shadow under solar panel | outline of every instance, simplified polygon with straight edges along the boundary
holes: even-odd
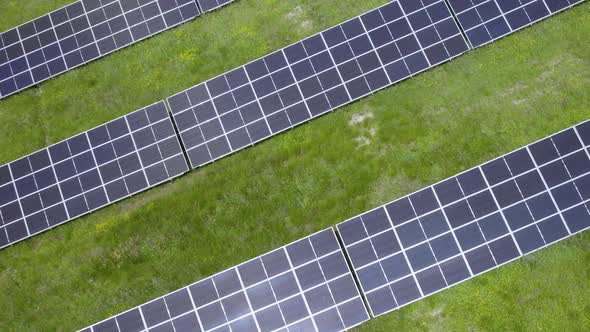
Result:
[[[469,49],[444,0],[430,1],[425,5],[420,1],[402,0],[392,2],[245,65],[172,96],[167,99],[177,127],[193,168],[199,167],[347,104],[460,55]]]
[[[171,120],[166,109],[164,101],[154,104],[119,118],[7,164],[0,166],[0,249],[8,246],[134,194],[145,190],[176,177],[188,171],[188,167]]]
[[[18,92],[53,77],[182,23],[201,14],[194,0],[121,0],[81,0],[0,34],[0,99]]]
[[[421,190],[340,223],[337,228],[372,315],[378,316],[414,302],[589,228],[590,222],[590,121],[586,121]]]

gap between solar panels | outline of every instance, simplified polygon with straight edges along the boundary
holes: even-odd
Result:
[[[234,0],[172,0],[80,0],[0,34],[0,99],[13,94],[70,70],[197,17],[203,12],[214,10]]]
[[[474,277],[590,228],[590,121],[586,121],[409,195],[383,205],[336,225],[337,238],[333,227],[324,230],[95,324],[82,330],[127,332],[145,331],[343,331],[369,320],[365,304],[369,307],[372,318],[387,313]]]

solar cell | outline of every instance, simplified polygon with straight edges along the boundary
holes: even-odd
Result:
[[[203,13],[211,11],[230,3],[234,1],[235,0],[195,0],[197,1],[200,8]]]
[[[470,0],[449,0],[452,9],[467,37],[473,47],[479,47],[532,24],[536,22],[582,2],[584,0],[486,0],[482,1]]]
[[[161,101],[55,144],[10,163],[0,166],[0,249],[102,207],[176,177],[186,172],[188,168],[174,128],[163,101]]]
[[[201,166],[314,118],[457,56],[468,50],[468,46],[444,1],[394,1],[231,71],[172,96],[167,99],[193,168]]]
[[[341,223],[336,226],[373,317],[379,316],[518,258],[590,227],[588,204],[590,188],[590,141],[583,139],[590,136],[590,121],[586,121],[479,166]]]
[[[178,331],[338,331],[349,329],[369,319],[368,315],[333,229],[329,228],[209,277],[91,326],[91,331],[101,331],[109,326],[111,331],[151,331],[171,329]]]
[[[79,66],[198,16],[200,12],[194,0],[103,0],[84,0],[76,2],[0,34],[0,99],[25,89],[71,69]]]

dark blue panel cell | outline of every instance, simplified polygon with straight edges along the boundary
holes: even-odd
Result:
[[[577,232],[586,228],[590,226],[590,216],[587,210],[584,205],[579,205],[571,209],[562,213],[562,215],[571,233]]]
[[[440,43],[430,47],[424,51],[427,57],[429,62],[434,65],[440,63],[449,59],[449,55],[443,43]]]
[[[420,286],[420,288],[425,296],[434,292],[442,289],[446,287],[447,285],[442,274],[440,268],[437,266],[435,266],[420,272],[416,274],[416,278]]]
[[[345,244],[348,245],[369,237],[367,233],[361,219],[357,217],[347,221],[339,225],[338,224],[338,229],[341,236]]]
[[[502,208],[512,204],[519,201],[523,199],[523,198],[514,180],[510,180],[492,188],[492,190],[496,199],[498,203]]]
[[[342,24],[341,26],[344,33],[348,39],[354,38],[355,37],[365,32],[365,31],[361,22],[358,18],[356,18]]]
[[[326,49],[326,47],[320,35],[315,35],[306,39],[302,42],[307,53],[309,57],[310,56],[314,55]]]
[[[367,30],[372,30],[384,24],[385,24],[385,22],[378,8],[374,10],[369,12],[365,14],[360,17],[364,26]]]
[[[286,109],[287,114],[292,124],[295,125],[305,121],[310,118],[310,115],[306,107],[305,103],[299,103]]]
[[[483,172],[490,186],[492,186],[509,178],[512,177],[509,169],[504,161],[504,158],[500,158],[489,162],[481,166]]]
[[[72,218],[79,216],[87,212],[89,210],[88,209],[84,196],[80,195],[68,201],[66,201],[66,205],[69,216]]]
[[[497,207],[492,195],[489,190],[485,190],[472,196],[468,198],[468,202],[476,218],[479,218],[493,212],[497,210]]]
[[[459,256],[444,262],[439,265],[445,278],[449,286],[453,284],[457,283],[471,276],[467,266],[463,258],[464,257]]]
[[[39,194],[34,194],[21,199],[20,202],[23,210],[23,214],[26,216],[38,211],[39,211],[43,208]]]
[[[562,210],[581,202],[582,200],[578,192],[576,187],[572,181],[568,183],[564,184],[551,190],[551,193],[556,202],[556,203],[560,210]]]
[[[542,194],[534,197],[530,199],[526,202],[535,220],[539,220],[544,218],[557,212],[556,208],[551,198],[546,192]]]
[[[481,17],[483,21],[488,21],[501,15],[501,13],[499,9],[494,1],[490,1],[483,3],[477,7],[476,7],[480,17]]]
[[[427,237],[427,238],[431,238],[444,232],[450,229],[445,218],[444,214],[439,210],[419,218],[423,229]]]
[[[396,227],[396,231],[399,237],[400,241],[405,248],[409,247],[413,245],[421,242],[425,240],[426,238],[417,219],[412,221],[404,224],[400,226]]]
[[[585,151],[582,150],[566,157],[563,160],[568,171],[570,175],[574,178],[586,173],[590,172],[590,160],[587,155]]]
[[[526,198],[532,196],[545,190],[546,188],[544,183],[537,171],[532,171],[516,178],[516,182],[522,194]]]
[[[36,214],[26,218],[26,222],[28,227],[28,229],[31,235],[42,231],[48,228],[49,228],[49,224],[47,222],[43,211]]]
[[[336,64],[340,64],[353,58],[354,56],[350,47],[348,43],[344,43],[344,44],[339,45],[329,50]]]
[[[398,2],[393,2],[378,8],[386,22],[390,22],[403,16],[403,14]]]
[[[533,225],[514,233],[515,238],[517,243],[520,248],[522,253],[525,254],[537,249],[545,245],[544,241],[536,225]]]
[[[294,79],[290,69],[286,68],[273,73],[271,76],[276,88],[281,89],[295,83],[295,79]],[[248,87],[250,86],[246,86],[244,87]]]
[[[560,159],[556,161],[544,166],[540,168],[541,173],[547,184],[550,188],[561,184],[569,180],[570,178],[569,174],[564,164]]]
[[[551,139],[550,138],[546,138],[529,146],[529,149],[535,160],[537,165],[542,165],[559,157],[559,155]]]
[[[100,187],[84,194],[87,203],[89,208],[89,210],[94,210],[107,204],[108,200],[105,191],[103,187]]]
[[[388,28],[385,26],[382,27],[377,29],[370,32],[369,31],[369,36],[372,42],[375,47],[379,47],[389,43],[394,40],[390,33]]]
[[[394,283],[390,286],[394,294],[395,298],[400,306],[417,299],[420,297],[420,292],[413,277],[408,277]]]
[[[15,82],[18,88],[22,89],[29,86],[33,84],[33,80],[30,72],[26,70],[26,72],[20,74],[14,77]]]
[[[459,21],[464,29],[467,30],[471,29],[479,25],[483,22],[481,18],[476,9],[470,9],[470,10],[463,12],[460,14],[458,16]],[[480,27],[476,28],[477,29]]]
[[[466,200],[462,200],[444,208],[445,213],[451,226],[455,228],[465,224],[475,219]]]
[[[349,43],[354,55],[359,56],[373,49],[373,47],[367,35],[363,35],[361,36],[356,38],[350,41]]]
[[[292,64],[303,59],[307,57],[307,54],[304,47],[302,43],[296,43],[284,49],[284,52],[286,57],[288,61]]]
[[[566,8],[569,6],[569,2],[565,0],[545,0],[545,2],[551,11],[553,13],[557,12]]]
[[[559,215],[551,217],[538,223],[539,228],[543,237],[547,244],[557,241],[567,236],[568,232],[562,219]]]
[[[364,77],[360,77],[358,78],[353,80],[345,84],[350,95],[353,100],[361,97],[365,95],[370,92],[370,89]]]
[[[393,231],[388,231],[371,238],[371,242],[376,253],[378,258],[383,258],[388,256],[401,250],[400,244],[399,244],[396,236]]]
[[[19,196],[22,197],[31,193],[37,190],[37,187],[35,183],[33,175],[31,175],[20,179],[15,182],[16,188]],[[12,192],[12,187],[11,189],[10,187],[10,192]],[[5,194],[5,197],[7,197],[7,194]],[[11,187],[13,186],[7,185]]]
[[[439,208],[439,205],[433,191],[431,187],[429,187],[413,194],[409,198],[416,213],[419,216]]]
[[[408,19],[410,23],[414,30],[418,30],[432,24],[432,22],[426,10],[421,10],[416,12],[409,15],[408,14]]]
[[[480,247],[464,254],[470,267],[472,272],[476,274],[480,273],[492,268],[496,265],[493,258],[491,253],[487,245],[483,245],[485,246]]]
[[[337,70],[333,68],[333,69],[328,70],[318,75],[317,78],[319,79],[320,83],[324,90],[328,90],[341,84],[343,82],[342,81]],[[309,78],[312,79],[314,78]]]
[[[398,225],[404,222],[412,219],[416,217],[415,213],[408,198],[402,198],[386,205],[386,208],[393,224]]]
[[[473,223],[469,224],[454,231],[460,246],[462,250],[466,251],[484,243],[484,238],[477,223]]]
[[[28,236],[28,234],[24,220],[20,220],[7,225],[5,228],[8,238],[9,241],[12,242],[18,241]]]
[[[483,25],[482,25],[466,32],[468,38],[471,43],[474,47],[477,47],[482,45],[488,42],[492,39],[485,26]]]
[[[313,110],[308,102],[309,109],[312,114],[316,115],[337,107],[345,104],[349,102],[350,98],[347,93],[345,88],[341,85],[331,90],[326,92],[325,96],[321,95],[317,96],[316,101],[317,103],[317,97],[323,101],[326,97],[330,103],[329,107],[325,108],[326,107],[317,107]]]
[[[415,272],[426,267],[431,265],[435,263],[436,261],[431,249],[428,243],[424,243],[405,251],[413,271]]]
[[[267,120],[272,132],[275,133],[282,131],[290,127],[291,125],[289,119],[284,111],[283,111],[272,114],[268,118],[267,116]]]
[[[520,256],[520,254],[511,236],[506,236],[490,243],[489,242],[489,247],[497,263],[497,264],[501,264]]]
[[[348,248],[349,255],[352,262],[355,267],[360,267],[373,262],[377,260],[377,258],[370,241],[369,240],[365,240],[358,243]]]
[[[265,138],[269,136],[270,135],[270,131],[265,121],[266,120],[259,120],[257,121],[252,123],[247,126],[247,129],[250,136],[252,140],[252,142],[256,142]]]
[[[452,234],[448,233],[443,235],[429,241],[432,250],[436,258],[439,262],[458,254],[460,252],[455,239]]]
[[[374,71],[366,75],[365,74],[365,78],[368,83],[370,88],[373,92],[386,86],[390,83],[386,73],[383,69],[379,69],[379,70]]]
[[[314,68],[313,67],[310,61],[311,60],[305,60],[297,63],[292,66],[292,69],[296,79],[299,81],[307,78],[315,74]]]
[[[520,203],[504,210],[504,215],[508,224],[513,231],[520,228],[532,223],[534,221],[525,203]]]
[[[525,7],[525,10],[532,21],[536,21],[543,18],[548,16],[550,14],[543,2],[539,0],[531,3]]]
[[[400,253],[393,256],[387,258],[381,261],[381,265],[389,282],[391,282],[399,279],[410,274],[411,272],[410,268],[403,254]]]

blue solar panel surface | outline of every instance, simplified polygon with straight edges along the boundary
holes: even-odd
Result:
[[[582,231],[590,227],[590,153],[590,120],[431,186],[341,223],[337,227],[373,317],[394,310]]]
[[[202,12],[206,12],[211,11],[230,3],[234,1],[235,0],[197,0],[199,7],[202,11]]]
[[[478,47],[500,38],[511,33],[577,4],[584,0],[449,0],[452,9],[471,44],[474,47]]]
[[[0,167],[0,248],[8,246],[85,214],[178,176],[186,172],[188,167],[170,118],[163,102],[159,102],[58,143]]]
[[[200,12],[194,0],[81,0],[8,31],[0,34],[0,99],[15,93],[79,66],[198,16]]]
[[[106,331],[117,332],[140,331],[263,331],[342,331],[353,327],[369,319],[368,315],[333,229],[329,228],[183,288],[93,325],[83,331]]]
[[[405,0],[395,1],[341,24],[168,98],[168,102],[193,168],[204,165],[302,123],[453,58],[468,50],[468,46],[444,1],[424,1]]]

